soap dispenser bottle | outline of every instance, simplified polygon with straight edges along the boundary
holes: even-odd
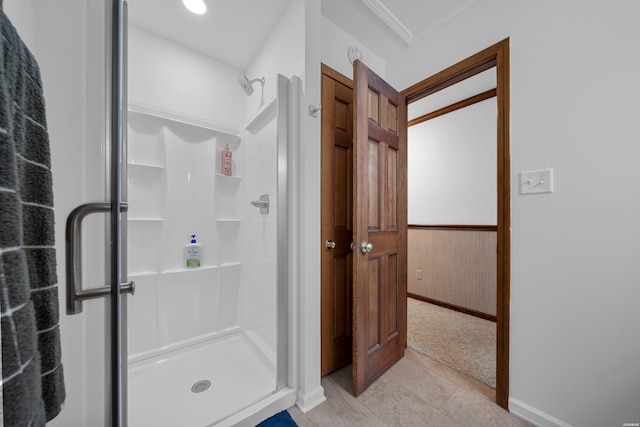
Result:
[[[191,236],[190,243],[186,244],[184,250],[184,267],[188,269],[195,268],[199,268],[201,265],[201,257],[202,253],[201,248],[201,244],[197,243],[195,234]]]

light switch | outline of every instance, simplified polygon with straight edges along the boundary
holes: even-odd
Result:
[[[528,194],[549,193],[553,192],[553,171],[550,167],[549,169],[536,170],[532,171],[520,172],[520,194]]]
[[[422,270],[418,270],[420,269],[416,270],[416,279],[418,280],[422,280]]]

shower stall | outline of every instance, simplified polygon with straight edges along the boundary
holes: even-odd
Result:
[[[128,419],[131,426],[210,425],[275,392],[284,379],[278,368],[278,360],[286,357],[286,330],[278,332],[278,325],[286,323],[286,263],[277,263],[287,257],[286,217],[287,213],[286,176],[288,79],[278,75],[276,97],[238,134],[218,130],[213,126],[161,110],[129,103],[128,126],[128,205],[127,220],[128,278],[135,281],[136,295],[127,301],[128,365]],[[184,260],[184,249],[193,234],[201,245],[201,266],[187,269]],[[233,153],[231,175],[223,174],[221,154],[226,147]]]
[[[127,357],[127,425],[132,426],[204,426],[221,424],[240,411],[277,393],[287,385],[288,334],[287,226],[288,205],[287,172],[290,120],[289,96],[299,98],[297,79],[275,73],[250,81],[244,74],[197,53],[182,48],[132,24],[128,33],[129,58],[128,63],[129,84],[126,163],[128,209],[126,214],[128,279],[136,281],[136,296],[126,298]],[[160,74],[150,87],[134,87],[141,75],[149,75],[179,59],[183,74]],[[204,114],[221,103],[230,110],[240,110],[239,126]],[[185,247],[193,234],[200,245],[200,267],[190,268],[185,265]],[[203,78],[216,79],[225,92],[213,88],[209,94],[196,93],[205,100],[197,100],[195,91],[208,85],[200,80],[203,66],[208,71]],[[224,165],[223,151],[231,152],[231,165]],[[157,91],[173,92],[171,100],[157,96]],[[194,79],[185,91],[185,78]],[[239,85],[229,79],[237,74]]]
[[[291,56],[304,54],[278,44],[291,38],[288,22],[277,22],[247,68],[237,68],[144,25],[141,16],[170,2],[131,0],[127,9],[125,2],[112,1],[115,9],[122,4],[120,24],[117,13],[105,22],[105,34],[122,32],[120,41],[122,66],[117,73],[117,56],[88,66],[90,81],[104,79],[112,94],[111,109],[102,113],[119,125],[108,130],[104,146],[88,149],[82,156],[99,159],[93,172],[107,176],[107,197],[120,203],[85,203],[70,214],[67,231],[69,278],[66,294],[67,313],[83,320],[78,343],[66,353],[78,353],[84,408],[70,408],[56,421],[61,425],[194,426],[254,425],[266,415],[290,406],[296,399],[292,338],[293,288],[289,275],[291,212],[290,194],[295,183],[289,172],[295,155],[301,82],[293,68],[268,58],[279,50]],[[278,0],[284,20],[299,19],[302,11],[297,1]],[[199,264],[194,266],[184,261],[193,235],[199,246]],[[108,251],[91,253],[100,242],[119,248],[117,271]],[[119,297],[114,297],[114,285],[90,289],[105,277],[120,277]],[[92,3],[87,12],[99,17],[105,10]],[[94,333],[102,329],[120,336],[106,339]],[[121,211],[118,225],[104,212]],[[65,369],[73,378],[76,367],[66,363]],[[231,152],[230,163],[225,164],[222,154]]]

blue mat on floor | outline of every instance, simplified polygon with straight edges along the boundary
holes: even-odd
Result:
[[[285,410],[265,420],[255,427],[293,427],[297,426],[297,425],[288,412]]]

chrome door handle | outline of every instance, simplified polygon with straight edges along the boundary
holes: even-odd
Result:
[[[326,248],[329,249],[335,249],[336,247],[336,243],[334,241],[330,240],[326,240],[325,245]]]
[[[361,250],[363,254],[371,252],[373,248],[373,244],[368,242],[362,242],[361,246]]]
[[[67,314],[78,314],[82,312],[82,301],[111,295],[111,286],[103,286],[98,288],[82,290],[82,264],[80,248],[81,248],[81,223],[86,216],[93,213],[109,213],[111,208],[111,203],[104,203],[91,203],[82,205],[74,209],[68,216],[66,226],[66,292]],[[132,281],[121,285],[121,294],[127,293],[134,294],[135,288],[135,283]],[[121,202],[121,212],[127,212],[127,203]]]

